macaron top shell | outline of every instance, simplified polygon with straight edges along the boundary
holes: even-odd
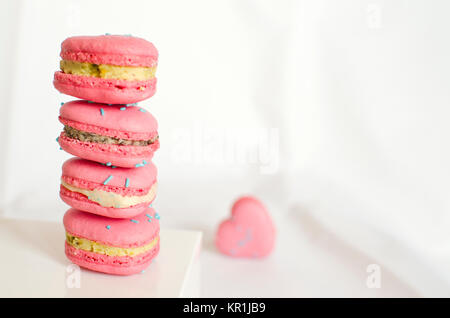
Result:
[[[62,59],[97,64],[105,64],[123,66],[140,66],[151,67],[156,66],[158,57],[158,51],[152,43],[144,39],[132,36],[118,35],[102,35],[98,36],[78,36],[70,37],[63,41],[61,45],[61,51],[60,55]]]
[[[62,176],[80,179],[90,182],[101,184],[106,184],[111,187],[124,187],[126,183],[131,188],[148,188],[152,186],[156,180],[157,172],[155,165],[151,162],[148,163],[142,167],[136,168],[122,168],[118,167],[112,168],[99,163],[75,157],[68,160],[62,165]]]
[[[82,100],[76,100],[63,104],[60,110],[60,118],[81,123],[115,130],[144,134],[152,134],[156,132],[158,128],[158,125],[156,120],[149,112],[138,106],[108,105],[90,102]]]
[[[84,212],[71,207],[64,215],[63,221],[66,231],[73,235],[112,246],[125,248],[141,246],[148,243],[156,237],[159,233],[159,223],[158,219],[154,217],[155,213],[155,209],[148,208],[145,212],[130,219],[115,219]],[[148,216],[152,216],[151,220]]]

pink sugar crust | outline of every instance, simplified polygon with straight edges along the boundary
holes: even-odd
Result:
[[[101,163],[105,163],[109,162],[114,166],[128,168],[133,168],[144,161],[150,162],[154,153],[159,147],[159,140],[156,140],[154,143],[147,146],[131,146],[123,145],[105,144],[89,142],[84,142],[74,139],[68,138],[63,131],[59,137],[58,142],[61,148],[67,152],[75,156]]]
[[[270,254],[274,247],[276,232],[273,222],[267,210],[259,200],[253,197],[248,196],[238,199],[234,204],[231,211],[231,217],[220,224],[216,236],[216,245],[219,251],[227,255],[234,257],[264,257]]]
[[[72,208],[64,214],[63,222],[66,232],[78,237],[101,243],[102,244],[115,247],[128,248],[140,247],[149,243],[159,235],[159,221],[153,216],[152,222],[148,222],[147,214],[151,216],[155,215],[155,210],[152,208],[148,208],[142,213],[131,218],[138,223],[133,222],[128,218],[110,218],[89,213]],[[105,227],[109,225],[109,230]]]
[[[141,107],[133,106],[126,107],[126,110],[119,110],[125,105],[107,105],[96,103],[92,103],[82,100],[76,100],[64,104],[60,109],[60,120],[63,124],[68,125],[76,129],[106,136],[131,140],[147,140],[151,139],[157,135],[158,124],[155,118],[147,111],[144,112],[140,111]],[[100,110],[103,109],[103,116]]]
[[[126,178],[129,178],[129,187],[137,189],[148,189],[153,185],[156,180],[157,172],[156,166],[151,162],[143,167],[128,169],[119,167],[115,168],[108,167],[95,162],[78,158],[70,158],[62,165],[62,177],[69,177],[87,181],[96,184],[102,184],[110,175],[113,177],[107,184],[108,187],[104,190],[113,190],[111,187],[125,188]]]
[[[129,275],[141,273],[144,270],[150,265],[152,260],[159,254],[160,245],[159,240],[157,244],[151,251],[132,257],[113,257],[77,249],[65,243],[65,253],[69,260],[81,267],[91,270],[104,273],[116,275]]]
[[[78,36],[70,37],[64,40],[61,45],[61,51],[60,55],[62,59],[83,62],[98,64],[104,64],[126,66],[144,66],[151,67],[157,65],[158,52],[154,45],[150,42],[144,39],[130,36],[112,35],[101,35],[99,36]]]
[[[111,218],[131,218],[144,212],[153,201],[153,200],[125,208],[104,207],[100,205],[96,202],[89,200],[87,196],[79,193],[70,191],[61,185],[60,188],[60,198],[67,204],[73,208],[83,211]]]
[[[151,97],[155,94],[157,80],[154,78],[144,81],[132,81],[113,79],[106,79],[94,77],[66,74],[60,71],[54,72],[54,79],[53,83],[55,88],[62,93],[85,100],[108,104],[128,104],[142,101]]]

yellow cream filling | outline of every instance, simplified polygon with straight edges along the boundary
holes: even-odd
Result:
[[[91,190],[84,189],[73,186],[61,180],[61,184],[66,188],[71,191],[75,192],[80,193],[87,196],[89,200],[93,201],[104,207],[125,208],[145,202],[149,202],[153,200],[156,194],[157,187],[157,183],[153,184],[148,193],[142,196],[123,196],[119,194],[102,190],[97,189]]]
[[[155,76],[156,67],[143,67],[123,66],[119,66],[103,64],[97,64],[64,60],[60,60],[60,68],[64,73],[85,76],[89,76],[110,79],[115,79],[135,81],[140,80],[148,80],[154,78]]]
[[[150,250],[157,244],[159,238],[157,237],[149,243],[145,245],[133,248],[122,248],[118,247],[110,246],[94,241],[74,236],[66,232],[66,239],[67,243],[75,248],[80,249],[86,251],[102,254],[109,256],[128,256],[133,257]]]

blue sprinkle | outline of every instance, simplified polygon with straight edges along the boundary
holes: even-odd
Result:
[[[152,222],[152,219],[148,219],[148,222]]]
[[[142,270],[141,273],[144,273],[145,271],[146,270]]]
[[[139,111],[142,112],[146,112],[146,110],[142,108],[140,108]]]
[[[152,202],[149,206],[150,209],[152,206]]]
[[[126,178],[125,187],[128,188],[129,186],[129,178]]]
[[[95,103],[92,101],[86,101],[89,103]]]
[[[148,214],[144,214],[149,218],[152,218],[152,216]]]
[[[63,106],[64,104],[64,102],[61,102],[60,105]]]
[[[141,163],[139,163],[134,166],[136,167],[142,167],[145,165]]]
[[[121,111],[126,110],[126,107],[121,107],[120,109]]]
[[[110,225],[107,225],[106,228],[107,229],[109,230],[111,227]]]
[[[130,221],[137,224],[138,222],[139,224],[139,221],[132,219],[130,219]]]
[[[113,177],[111,174],[103,183],[103,185],[106,185]]]
[[[111,162],[107,162],[106,165],[107,166],[111,166]]]
[[[59,137],[57,137],[56,140],[57,143],[59,141]]]
[[[101,108],[100,109],[101,116],[104,116],[104,110],[105,109]]]
[[[62,150],[62,147],[58,148],[61,150]]]
[[[160,218],[159,214],[157,213],[155,213],[155,218],[159,220]]]
[[[109,33],[105,33],[105,35],[112,35]]]
[[[116,169],[114,168],[118,168],[116,166],[112,165],[111,168]]]
[[[147,161],[145,160],[144,159],[142,163],[145,165],[147,164]]]

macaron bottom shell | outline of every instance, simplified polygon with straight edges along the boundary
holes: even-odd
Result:
[[[120,167],[129,168],[139,167],[145,162],[150,162],[153,157],[154,152],[159,148],[159,140],[156,140],[153,144],[146,146],[130,146],[85,142],[69,138],[62,132],[58,139],[58,142],[61,148],[72,155],[85,159],[101,163],[111,163],[111,165]]]
[[[72,246],[65,242],[65,253],[69,260],[81,267],[94,271],[116,275],[130,275],[139,273],[146,269],[159,252],[159,238],[158,241],[153,249],[140,255],[132,257],[126,256],[110,256],[96,253],[79,249]]]
[[[86,76],[67,74],[57,70],[54,75],[54,79],[53,83],[55,88],[62,93],[82,99],[100,103],[113,104],[127,104],[139,102],[149,98],[155,95],[157,79],[153,78],[148,80],[140,81],[133,81],[113,79],[108,79]]]

